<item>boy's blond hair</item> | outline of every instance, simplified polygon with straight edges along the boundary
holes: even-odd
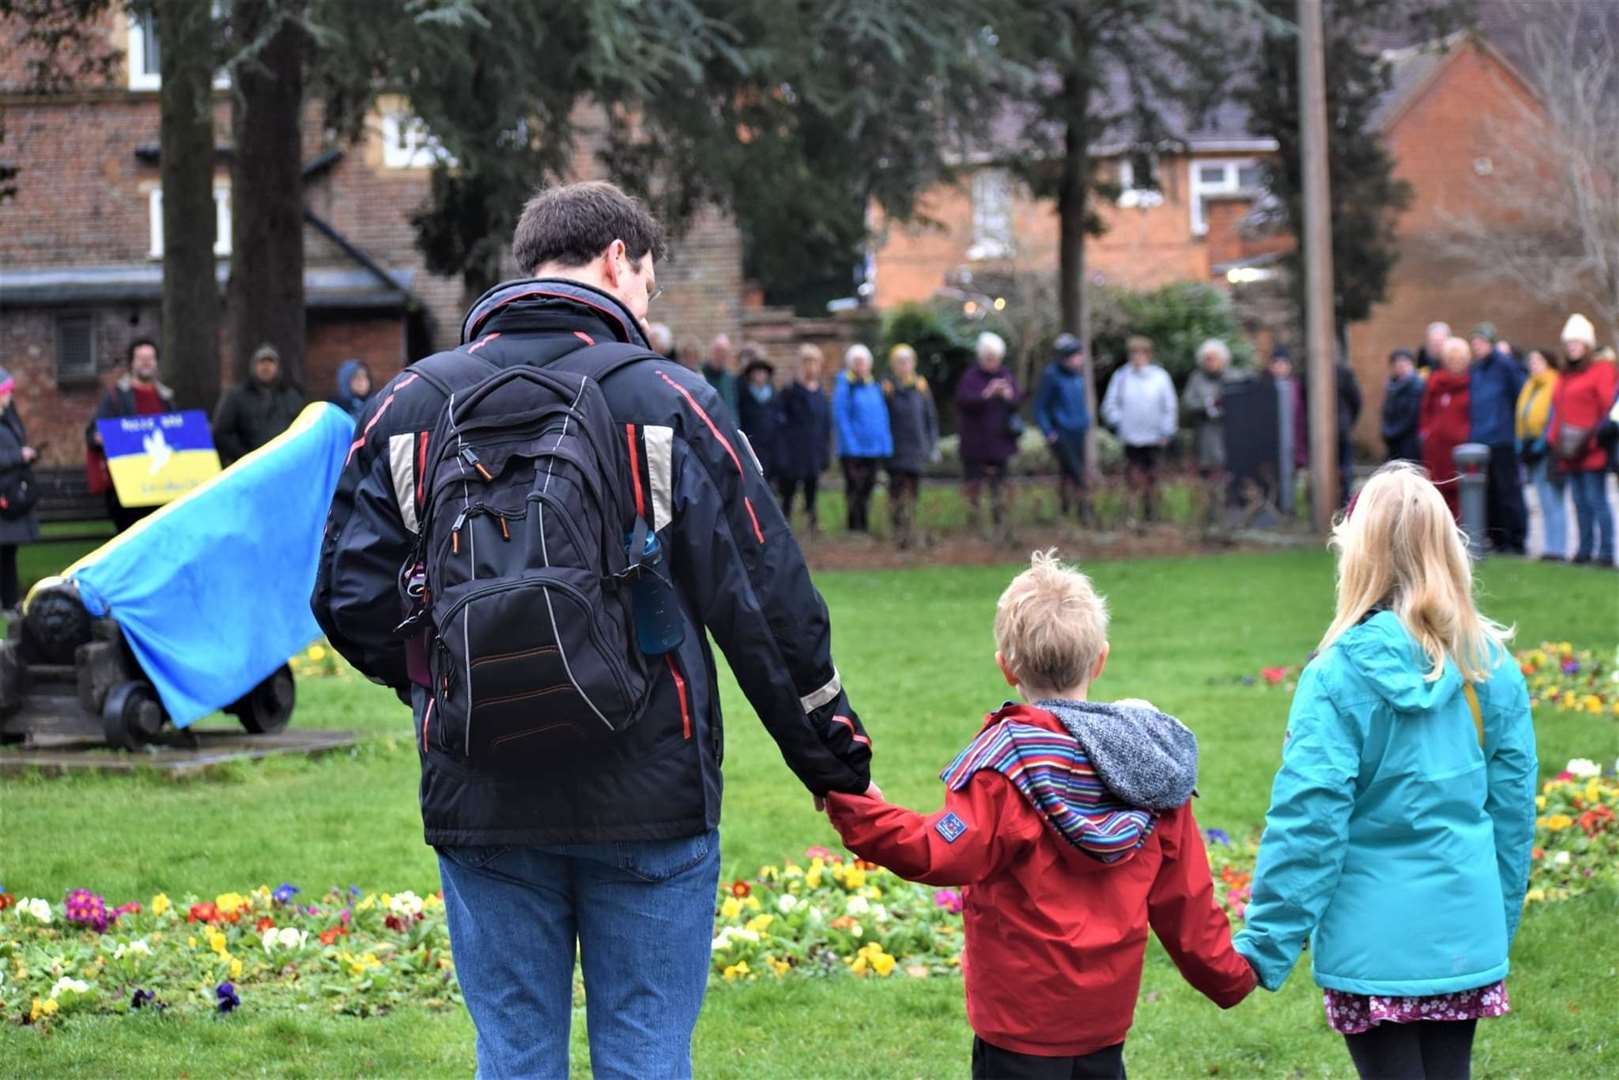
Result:
[[[998,600],[994,629],[997,648],[1005,665],[1026,695],[1066,691],[1088,683],[1106,646],[1109,618],[1105,599],[1096,592],[1089,578],[1077,569],[1060,563],[1055,549],[1033,552],[1029,568],[1015,577]]]

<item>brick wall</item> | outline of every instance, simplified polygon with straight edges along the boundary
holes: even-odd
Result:
[[[405,327],[403,319],[397,316],[367,316],[361,314],[312,312],[309,319],[304,384],[305,392],[311,400],[324,400],[336,394],[336,372],[342,362],[352,357],[363,359],[371,370],[374,386],[379,387],[398,372],[405,363]]]
[[[930,298],[957,269],[1004,271],[1014,262],[1019,272],[1055,272],[1058,264],[1059,223],[1054,200],[1034,199],[1021,185],[1015,186],[1012,207],[1015,254],[1012,260],[972,262],[966,256],[973,242],[970,180],[965,178],[959,184],[938,186],[922,197],[916,223],[880,222],[876,250],[876,300],[878,307]],[[1106,200],[1096,199],[1096,210],[1107,228],[1104,235],[1087,240],[1086,266],[1088,279],[1144,289],[1180,280],[1208,281],[1215,258],[1212,248],[1220,242],[1212,223],[1208,237],[1194,236],[1190,222],[1189,169],[1215,155],[1166,159],[1160,163],[1161,203],[1150,207],[1122,207]],[[1241,206],[1245,212],[1247,200],[1225,200],[1208,205]],[[1240,214],[1220,218],[1226,229]],[[1230,239],[1227,248],[1241,246],[1240,239]]]

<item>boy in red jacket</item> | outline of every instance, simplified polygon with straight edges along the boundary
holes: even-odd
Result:
[[[1138,993],[1149,925],[1189,982],[1224,1009],[1239,1003],[1256,985],[1250,966],[1232,949],[1229,921],[1216,903],[1204,843],[1189,803],[1196,777],[1196,739],[1186,727],[1143,702],[1095,703],[1085,699],[1108,657],[1106,605],[1086,576],[1039,552],[999,599],[995,624],[998,666],[1026,703],[990,713],[977,737],[941,775],[947,787],[945,808],[928,816],[889,804],[879,796],[832,794],[826,798],[831,821],[851,851],[915,881],[964,887],[964,969],[974,1077],[1125,1077],[1122,1052]]]

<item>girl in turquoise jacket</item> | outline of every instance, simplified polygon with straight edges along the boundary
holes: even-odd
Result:
[[[1329,1025],[1344,1035],[1361,1077],[1466,1077],[1476,1019],[1508,1011],[1504,978],[1528,880],[1538,767],[1526,683],[1506,645],[1511,633],[1476,611],[1465,543],[1440,493],[1416,466],[1395,462],[1374,475],[1333,534],[1338,561],[1337,615],[1299,681],[1261,844],[1246,925],[1234,942],[1269,991],[1281,987],[1308,941],[1314,979],[1324,990]]]

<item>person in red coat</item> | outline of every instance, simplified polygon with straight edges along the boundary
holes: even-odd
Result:
[[[1598,441],[1598,431],[1614,402],[1619,373],[1612,362],[1595,356],[1595,327],[1581,314],[1569,317],[1562,334],[1568,369],[1554,392],[1552,418],[1545,438],[1555,467],[1567,476],[1575,507],[1578,539],[1573,562],[1613,565],[1615,555],[1614,518],[1606,496],[1607,451]]]
[[[963,888],[965,948],[962,961],[975,1076],[1124,1076],[1122,1051],[1138,994],[1149,927],[1189,982],[1223,1009],[1239,1003],[1257,984],[1252,969],[1232,948],[1229,920],[1216,902],[1204,842],[1189,802],[1196,780],[1196,738],[1183,724],[1142,702],[1088,702],[1089,684],[1100,675],[1108,655],[1106,606],[1086,577],[1039,552],[999,599],[995,627],[1000,670],[1028,704],[1010,704],[988,715],[977,737],[942,774],[947,789],[944,809],[927,815],[887,803],[875,789],[863,795],[828,794],[830,819],[850,850],[911,880]]]
[[[1418,429],[1422,447],[1422,462],[1434,484],[1438,487],[1454,516],[1460,521],[1459,482],[1453,454],[1456,447],[1468,441],[1470,434],[1470,377],[1471,349],[1467,342],[1457,337],[1450,337],[1441,349],[1441,366],[1430,373],[1421,404]]]

